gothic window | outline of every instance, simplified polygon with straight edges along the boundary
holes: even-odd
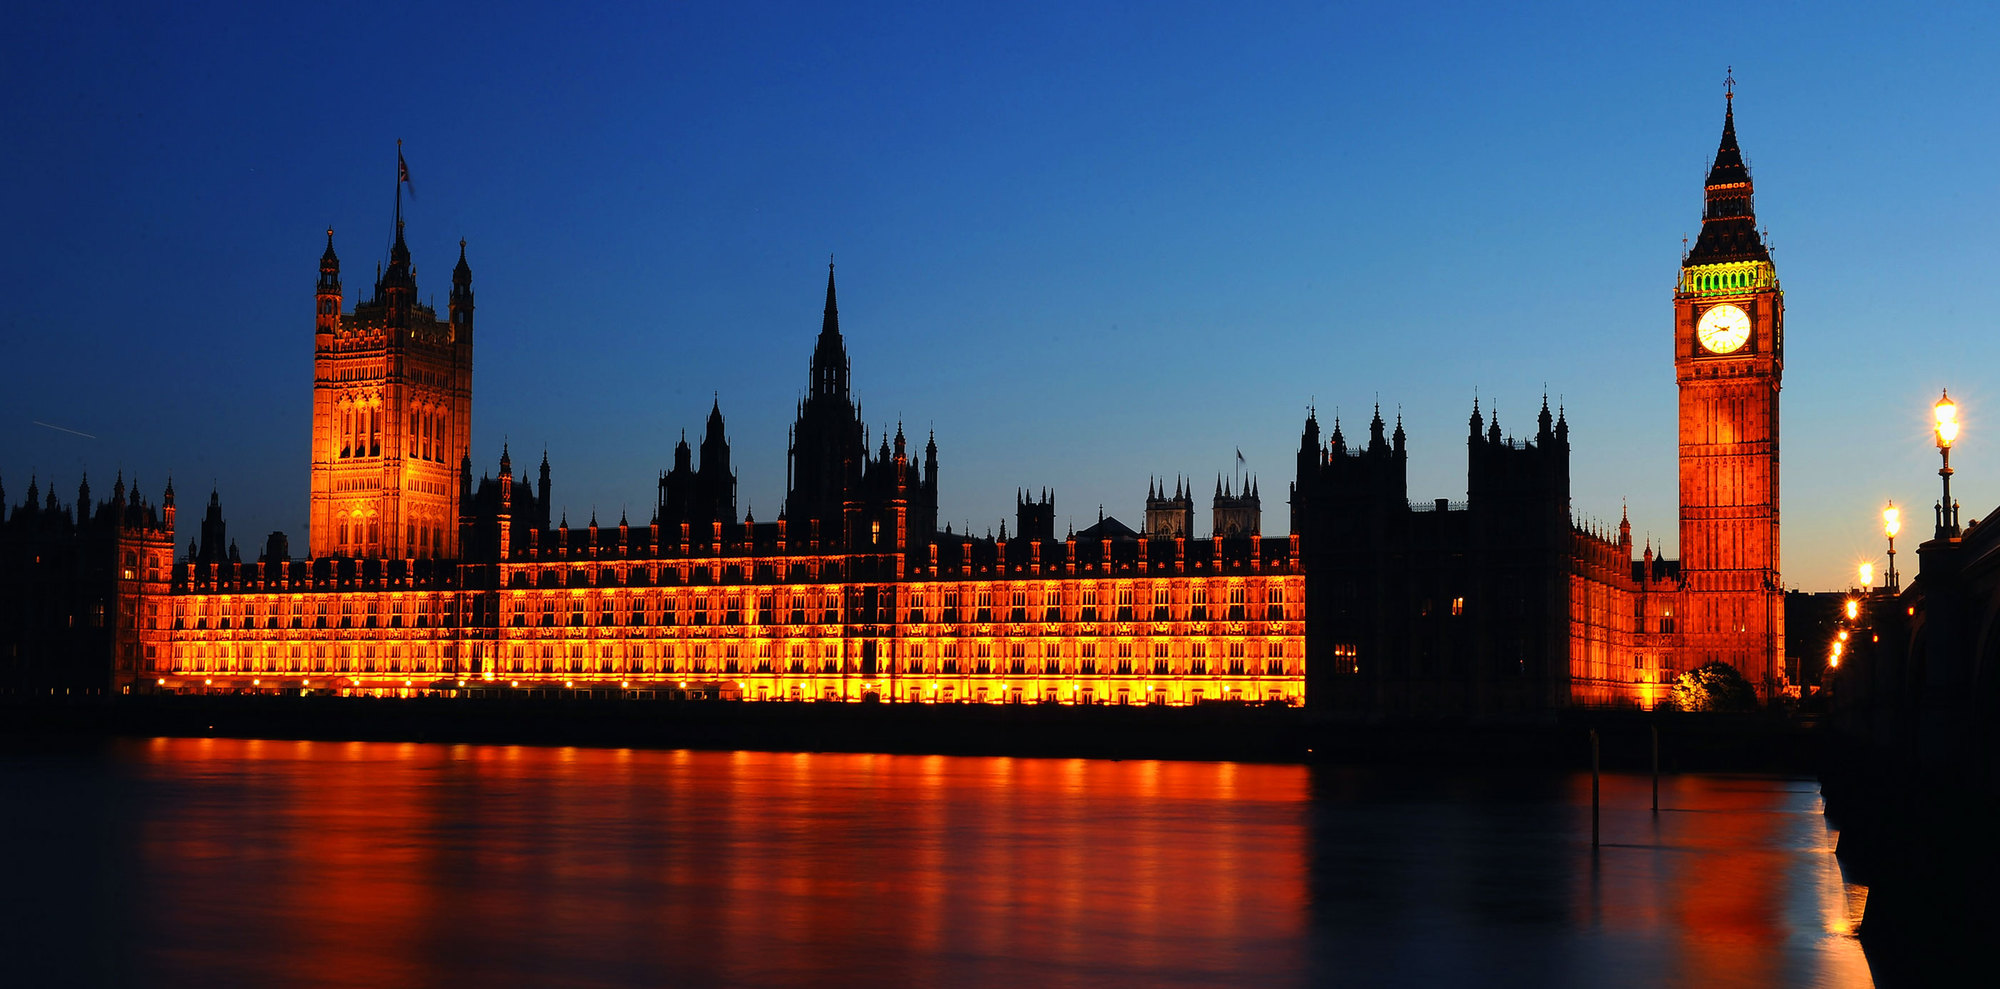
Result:
[[[1359,673],[1358,651],[1356,645],[1349,643],[1336,643],[1333,649],[1334,657],[1333,672],[1345,675]]]

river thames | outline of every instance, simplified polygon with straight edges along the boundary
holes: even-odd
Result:
[[[1482,775],[1256,764],[152,738],[0,754],[1,832],[13,854],[4,917],[11,984],[423,986],[851,985],[855,986],[1284,985],[1758,986],[1871,984],[1854,932],[1867,892],[1843,880],[1814,781],[1734,776],[1665,776],[1654,815],[1648,776],[1606,775],[1601,847],[1592,850],[1588,774]]]

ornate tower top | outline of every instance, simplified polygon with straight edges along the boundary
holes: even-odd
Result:
[[[850,367],[839,328],[833,263],[830,261],[822,328],[812,357],[810,372],[812,398],[830,397],[845,400],[849,397],[849,375]]]
[[[340,267],[339,260],[333,246],[333,228],[329,227],[326,232],[327,236],[327,245],[320,261],[321,278],[319,287],[322,294],[336,294],[340,291],[338,278]]]
[[[1691,265],[1738,261],[1770,261],[1769,254],[1756,228],[1752,179],[1739,147],[1733,119],[1733,76],[1726,80],[1725,120],[1717,154],[1705,184],[1705,205],[1701,232],[1685,263]]]

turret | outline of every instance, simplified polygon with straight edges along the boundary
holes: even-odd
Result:
[[[377,287],[377,297],[386,303],[394,322],[400,326],[411,312],[416,297],[416,287],[410,251],[404,239],[402,219],[396,220],[395,235],[391,248],[389,264],[382,274]]]
[[[1301,444],[1297,454],[1297,470],[1296,477],[1302,481],[1307,480],[1315,472],[1321,460],[1321,450],[1320,427],[1316,417],[1316,410],[1310,407],[1302,432]]]
[[[226,525],[219,502],[219,491],[212,490],[200,531],[200,540],[197,557],[198,561],[204,564],[221,561],[228,558],[230,544],[226,534]]]
[[[731,466],[731,453],[726,435],[724,419],[716,399],[707,420],[700,452],[701,457],[693,509],[701,517],[693,520],[735,522],[736,477]]]
[[[538,524],[545,528],[551,513],[551,472],[546,449],[545,447],[539,469],[539,482],[536,494],[538,506]]]
[[[316,294],[316,334],[331,334],[336,332],[343,303],[339,261],[333,246],[333,230],[330,226],[327,230],[327,245],[320,261],[320,271]]]
[[[451,293],[449,300],[449,318],[454,338],[459,341],[469,341],[472,333],[474,304],[471,283],[472,276],[466,256],[466,241],[462,238],[460,243],[461,253],[453,272]]]
[[[496,518],[498,534],[498,556],[502,561],[508,560],[512,553],[512,519],[514,478],[511,469],[511,459],[508,446],[503,440],[503,451],[499,464],[498,487],[499,494]]]

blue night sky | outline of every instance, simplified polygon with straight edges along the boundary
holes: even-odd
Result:
[[[12,13],[4,52],[0,296],[0,479],[18,503],[32,473],[70,499],[85,468],[101,498],[120,467],[154,496],[170,471],[186,507],[217,486],[246,556],[275,528],[304,550],[315,262],[333,225],[351,307],[389,244],[395,141],[403,138],[417,197],[405,207],[420,291],[442,306],[459,238],[468,239],[478,301],[474,465],[491,472],[507,437],[520,464],[547,448],[571,523],[649,518],[657,472],[719,394],[741,478],[739,505],[774,519],[784,491],[786,437],[820,319],[827,254],[835,253],[855,390],[871,428],[938,432],[943,518],[983,533],[1011,515],[1016,487],[1054,487],[1059,528],[1107,512],[1138,523],[1148,475],[1193,474],[1203,498],[1240,451],[1261,480],[1268,533],[1286,529],[1285,494],[1307,402],[1361,436],[1374,402],[1406,419],[1412,499],[1463,498],[1465,420],[1476,392],[1511,434],[1528,434],[1544,390],[1568,407],[1575,516],[1613,526],[1627,500],[1636,532],[1672,549],[1677,508],[1670,299],[1682,238],[1697,233],[1702,181],[1721,127],[1724,66],[1735,65],[1739,129],[1789,304],[1782,481],[1787,583],[1813,590],[1847,585],[1855,562],[1881,551],[1874,515],[1892,497],[1927,531],[1938,478],[1925,417],[1944,385],[1964,408],[1955,487],[1970,519],[2000,503],[1993,431],[1999,150],[1996,17],[1981,5],[1913,11],[1821,4],[1638,7],[1378,4],[1229,7],[675,4],[614,13],[489,3],[442,11],[419,5],[26,5]]]

